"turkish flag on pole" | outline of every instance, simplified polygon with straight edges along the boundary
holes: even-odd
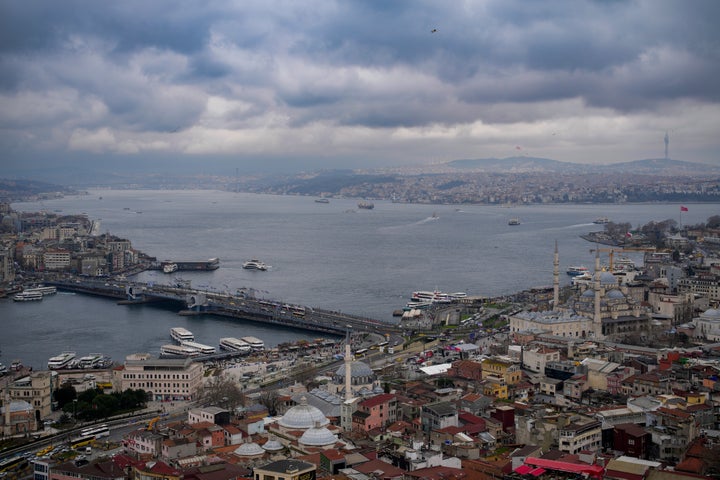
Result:
[[[687,212],[688,210],[688,208],[684,206],[681,206],[680,209],[681,212]]]

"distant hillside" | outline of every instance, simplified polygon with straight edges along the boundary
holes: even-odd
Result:
[[[605,170],[616,173],[627,173],[653,175],[673,176],[677,175],[681,176],[698,175],[711,173],[720,174],[720,167],[711,165],[661,158],[656,159],[646,159],[627,162],[617,163],[600,167]]]
[[[0,201],[4,201],[9,202],[36,196],[50,196],[53,194],[58,194],[77,193],[67,187],[49,183],[34,180],[20,179],[4,179],[0,178]]]
[[[547,173],[559,172],[564,173],[621,173],[668,176],[680,175],[685,176],[712,173],[716,174],[720,173],[720,167],[697,163],[668,159],[648,159],[602,165],[590,165],[567,162],[562,162],[546,158],[530,157],[508,157],[504,158],[464,159],[447,162],[445,165],[456,169],[500,173],[520,173],[524,172]]]

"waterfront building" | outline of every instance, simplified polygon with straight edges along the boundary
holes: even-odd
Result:
[[[69,251],[62,249],[48,249],[43,254],[43,263],[46,270],[62,270],[68,268],[70,265],[71,256]]]
[[[127,389],[142,389],[150,393],[154,401],[183,400],[195,400],[202,386],[203,376],[203,363],[195,362],[188,358],[180,359],[160,359],[154,358],[148,354],[136,354],[127,357],[123,366],[113,371],[113,387],[115,391],[123,391]]]
[[[32,406],[34,415],[40,419],[48,418],[52,411],[52,399],[54,392],[57,388],[58,377],[56,372],[44,371],[38,371],[30,373],[15,380],[9,384],[7,388],[10,401],[23,401],[28,403]]]
[[[592,282],[580,289],[579,293],[571,298],[563,305],[559,305],[559,255],[556,247],[554,259],[554,296],[553,309],[539,312],[523,311],[509,317],[510,331],[516,335],[530,330],[546,332],[552,335],[567,337],[606,339],[620,338],[624,336],[648,331],[651,327],[650,317],[649,313],[636,298],[629,294],[628,285],[621,285],[617,277],[609,272],[601,270],[600,265],[599,250],[596,251],[595,268]]]

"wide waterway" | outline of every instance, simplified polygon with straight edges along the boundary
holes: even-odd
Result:
[[[12,204],[19,211],[45,211],[61,214],[86,213],[90,219],[101,219],[101,230],[131,240],[134,247],[161,260],[203,260],[218,256],[221,268],[212,272],[142,273],[138,280],[170,284],[176,276],[191,281],[194,287],[234,292],[239,288],[253,288],[259,297],[353,313],[392,322],[391,311],[403,307],[413,290],[465,291],[470,295],[495,296],[552,283],[552,260],[555,240],[560,248],[561,282],[570,282],[564,271],[569,265],[593,265],[592,245],[578,235],[603,228],[591,222],[602,215],[616,222],[630,222],[634,227],[670,218],[687,225],[699,223],[720,212],[719,204],[688,204],[689,211],[681,214],[678,204],[500,206],[415,205],[376,201],[374,210],[359,210],[354,199],[331,199],[328,204],[316,203],[312,197],[275,196],[211,191],[164,191],[94,190],[89,194],[41,202]],[[212,317],[182,317],[171,311],[148,306],[120,306],[111,300],[59,293],[40,302],[21,303],[0,299],[0,361],[7,365],[17,358],[36,368],[44,368],[49,357],[67,349],[82,355],[92,352],[105,353],[120,362],[130,352],[158,353],[161,344],[170,343],[169,328],[180,325],[194,332],[197,341],[217,346],[219,337],[252,335],[263,339],[270,347],[289,340],[316,338],[317,334]],[[243,262],[254,257],[272,266],[265,272],[241,269]],[[508,226],[510,217],[519,217],[521,225]],[[640,262],[643,254],[637,253],[629,256]]]

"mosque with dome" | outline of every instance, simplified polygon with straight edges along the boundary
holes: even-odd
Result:
[[[595,269],[592,282],[582,287],[578,294],[572,297],[564,304],[559,303],[559,256],[556,244],[554,259],[554,285],[553,309],[545,311],[522,311],[509,317],[511,332],[516,333],[526,332],[545,333],[563,337],[602,339],[617,339],[629,334],[647,331],[655,326],[651,323],[651,312],[629,293],[627,286],[621,285],[617,277],[611,273],[600,268],[599,251],[596,252]]]

